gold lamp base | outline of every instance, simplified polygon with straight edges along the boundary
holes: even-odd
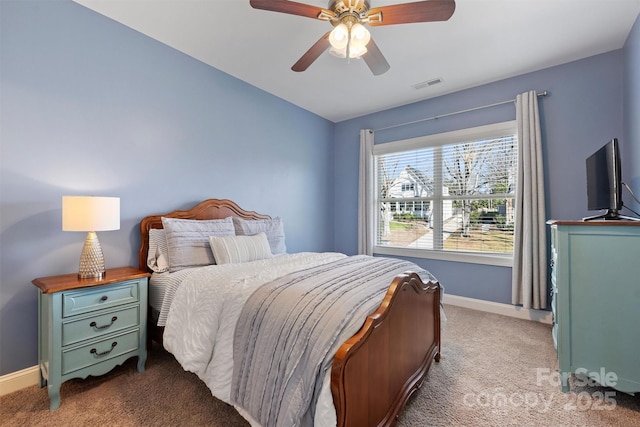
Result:
[[[81,279],[94,278],[102,279],[106,272],[103,254],[96,232],[90,231],[87,235],[83,248],[80,259],[78,277]]]

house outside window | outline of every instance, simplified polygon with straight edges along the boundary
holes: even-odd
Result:
[[[374,253],[474,262],[496,265],[512,265],[515,218],[515,193],[517,182],[517,131],[515,121],[375,145],[374,150],[376,200],[374,205],[376,222]]]

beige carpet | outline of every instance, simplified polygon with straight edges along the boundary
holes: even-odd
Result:
[[[606,388],[589,386],[578,387],[568,394],[561,393],[553,375],[558,365],[550,334],[550,326],[451,306],[446,306],[447,320],[443,327],[443,347],[441,362],[433,365],[421,389],[412,397],[397,423],[402,426],[640,426],[640,396],[635,397]],[[146,373],[136,373],[135,358],[102,377],[68,381],[61,386],[61,408],[51,413],[46,389],[33,386],[0,398],[0,426],[247,426],[233,408],[213,398],[204,384],[194,375],[183,371],[171,356],[158,347],[149,353]]]

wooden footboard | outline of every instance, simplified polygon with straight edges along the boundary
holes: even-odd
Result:
[[[395,277],[379,309],[367,319],[360,331],[341,346],[334,359],[331,375],[331,387],[339,426],[386,426],[395,425],[398,414],[412,393],[420,387],[433,359],[440,361],[440,285],[435,282],[423,283],[416,273]]]

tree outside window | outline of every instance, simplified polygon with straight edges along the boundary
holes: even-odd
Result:
[[[501,127],[498,134],[474,138],[473,133],[465,132],[463,136],[466,140],[438,142],[432,137],[427,138],[422,146],[417,141],[411,141],[411,149],[407,150],[405,141],[397,152],[392,149],[394,143],[382,144],[384,152],[375,154],[378,221],[376,241],[376,246],[390,248],[406,248],[430,251],[500,254],[511,254],[513,250],[514,202],[517,173],[517,139],[515,129],[506,132]]]

